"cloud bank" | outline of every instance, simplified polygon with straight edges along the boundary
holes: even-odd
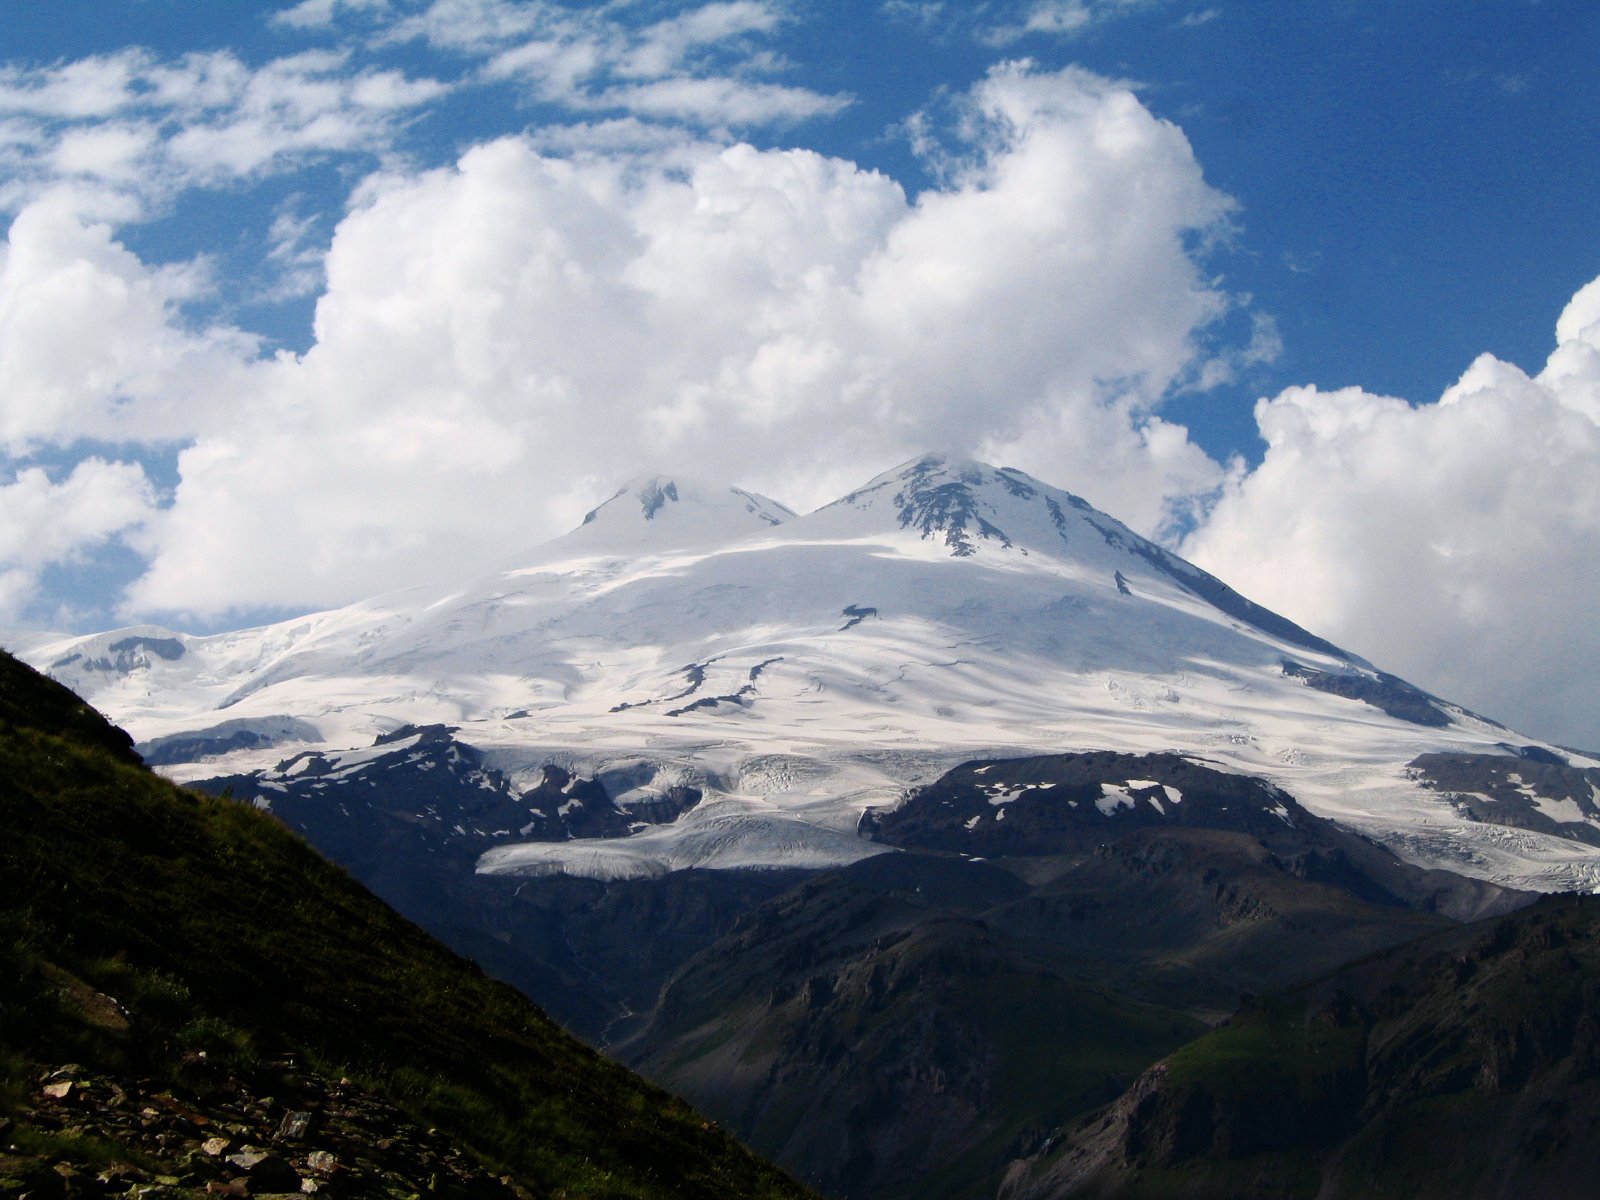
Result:
[[[888,177],[805,150],[761,150],[681,133],[651,147],[552,155],[521,136],[472,147],[450,168],[377,173],[362,184],[328,251],[310,350],[261,360],[242,331],[184,325],[183,303],[205,283],[197,267],[151,268],[60,201],[36,200],[13,223],[0,294],[18,298],[0,322],[0,431],[14,447],[76,439],[184,443],[175,495],[143,525],[149,568],[127,595],[127,612],[216,614],[266,605],[301,607],[338,602],[563,531],[622,475],[658,468],[727,476],[805,505],[824,502],[890,463],[931,446],[975,447],[1049,476],[1076,479],[1091,498],[1149,528],[1168,519],[1172,499],[1216,486],[1219,469],[1153,410],[1173,381],[1204,369],[1196,338],[1232,304],[1206,280],[1191,244],[1223,226],[1230,203],[1207,185],[1180,130],[1153,117],[1128,90],[1079,70],[1044,74],[1021,62],[997,69],[966,97],[948,184],[912,200]]]
[[[1483,354],[1435,404],[1417,405],[1351,388],[1329,392],[1301,386],[1257,403],[1256,418],[1269,449],[1259,467],[1228,485],[1205,525],[1186,539],[1184,552],[1254,598],[1407,678],[1495,717],[1592,749],[1599,748],[1593,682],[1600,677],[1600,624],[1593,619],[1600,588],[1600,279],[1575,295],[1556,325],[1557,348],[1537,376]]]
[[[1589,614],[1600,580],[1600,280],[1574,297],[1556,326],[1557,348],[1537,376],[1484,356],[1435,404],[1299,386],[1256,405],[1266,451],[1258,467],[1215,461],[1160,412],[1173,393],[1202,392],[1279,352],[1275,322],[1215,276],[1212,251],[1234,235],[1232,202],[1208,184],[1181,129],[1152,115],[1129,87],[1085,71],[1009,62],[904,125],[938,184],[916,195],[860,164],[750,135],[843,112],[852,98],[794,86],[769,39],[793,14],[763,0],[725,0],[628,26],[613,8],[480,0],[308,0],[278,14],[277,29],[330,44],[251,66],[227,50],[166,59],[140,49],[55,65],[0,68],[0,210],[11,216],[0,265],[0,622],[37,619],[48,574],[118,545],[144,562],[116,615],[186,622],[341,603],[419,578],[455,572],[562,532],[629,475],[673,469],[754,487],[804,510],[912,454],[948,447],[1028,470],[1171,542],[1252,597],[1439,693],[1568,742],[1600,743],[1591,683],[1600,667],[1600,630]],[[141,257],[128,231],[191,191],[240,192],[330,162],[345,173],[342,215],[282,190],[263,229],[265,291],[317,298],[310,348],[275,354],[218,299],[230,286],[210,259]],[[474,88],[506,87],[555,118],[430,159],[407,153],[407,129]],[[1063,35],[1138,8],[1140,0],[1029,1],[984,11],[1018,36]],[[429,74],[366,61],[357,45],[429,48]],[[158,487],[148,463],[176,456],[176,480]]]

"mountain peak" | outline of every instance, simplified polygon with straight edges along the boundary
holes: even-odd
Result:
[[[934,452],[914,458],[882,474],[827,508],[838,510],[892,510],[898,528],[917,531],[924,540],[942,540],[954,557],[970,557],[984,542],[1008,551],[1019,544],[1019,536],[1039,532],[1033,528],[1048,511],[1045,526],[1061,527],[1060,505],[1044,495],[1050,492],[1076,507],[1093,511],[1079,498],[1050,489],[1015,468],[997,468],[960,453]],[[1047,544],[1054,544],[1054,535],[1047,537]]]
[[[632,479],[604,502],[586,514],[580,526],[567,537],[610,549],[663,548],[725,540],[776,526],[796,516],[792,510],[778,501],[746,489],[705,483],[682,475],[659,474]]]

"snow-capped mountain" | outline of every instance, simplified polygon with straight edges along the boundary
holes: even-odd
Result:
[[[1600,885],[1600,761],[1528,740],[1394,678],[1261,607],[1065,491],[957,456],[929,455],[904,465],[806,517],[756,494],[660,476],[623,489],[575,530],[479,580],[413,588],[298,620],[203,638],[145,626],[86,637],[15,635],[8,644],[128,728],[169,775],[189,781],[226,774],[257,779],[264,804],[315,760],[319,777],[359,769],[375,739],[407,726],[451,725],[510,796],[597,782],[615,813],[603,838],[533,822],[486,833],[479,871],[641,877],[684,867],[826,866],[885,851],[858,834],[861,818],[964,760],[1091,749],[1136,753],[1175,751],[1280,786],[1312,811],[1372,836],[1410,859],[1524,887],[1554,889]]]

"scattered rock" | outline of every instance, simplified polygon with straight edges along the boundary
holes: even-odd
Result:
[[[142,1080],[105,1078],[74,1063],[39,1072],[39,1100],[0,1121],[0,1200],[187,1200],[206,1195],[234,1200],[303,1200],[306,1195],[334,1193],[342,1200],[385,1200],[414,1196],[470,1196],[484,1200],[530,1200],[515,1182],[488,1173],[474,1158],[436,1131],[416,1127],[404,1114],[347,1079],[329,1081],[289,1062],[273,1062],[260,1069],[266,1088],[216,1069],[196,1094]],[[92,1167],[61,1151],[46,1156],[3,1151],[21,1127],[120,1148],[126,1159]]]

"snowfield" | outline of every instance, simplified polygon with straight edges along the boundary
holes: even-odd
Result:
[[[833,866],[884,850],[856,836],[861,816],[967,759],[1085,750],[1175,751],[1276,783],[1313,811],[1376,838],[1412,861],[1542,890],[1600,887],[1600,847],[1556,833],[1469,820],[1447,793],[1421,786],[1407,765],[1425,751],[1509,754],[1537,742],[1416,691],[1250,602],[1070,495],[1025,476],[951,456],[929,456],[885,474],[844,499],[804,517],[754,493],[658,478],[622,491],[576,530],[477,580],[421,586],[272,626],[199,638],[147,625],[84,637],[13,633],[7,647],[82,694],[147,746],[217,736],[216,753],[161,766],[179,781],[274,767],[311,748],[358,763],[376,737],[406,725],[448,724],[515,783],[532,787],[548,763],[600,781],[630,804],[679,785],[702,788],[704,800],[677,820],[619,838],[503,845],[482,857],[480,871],[638,877],[686,868]],[[1575,831],[1600,826],[1574,802],[1537,796],[1541,812]],[[1561,750],[1573,769],[1600,764]]]

